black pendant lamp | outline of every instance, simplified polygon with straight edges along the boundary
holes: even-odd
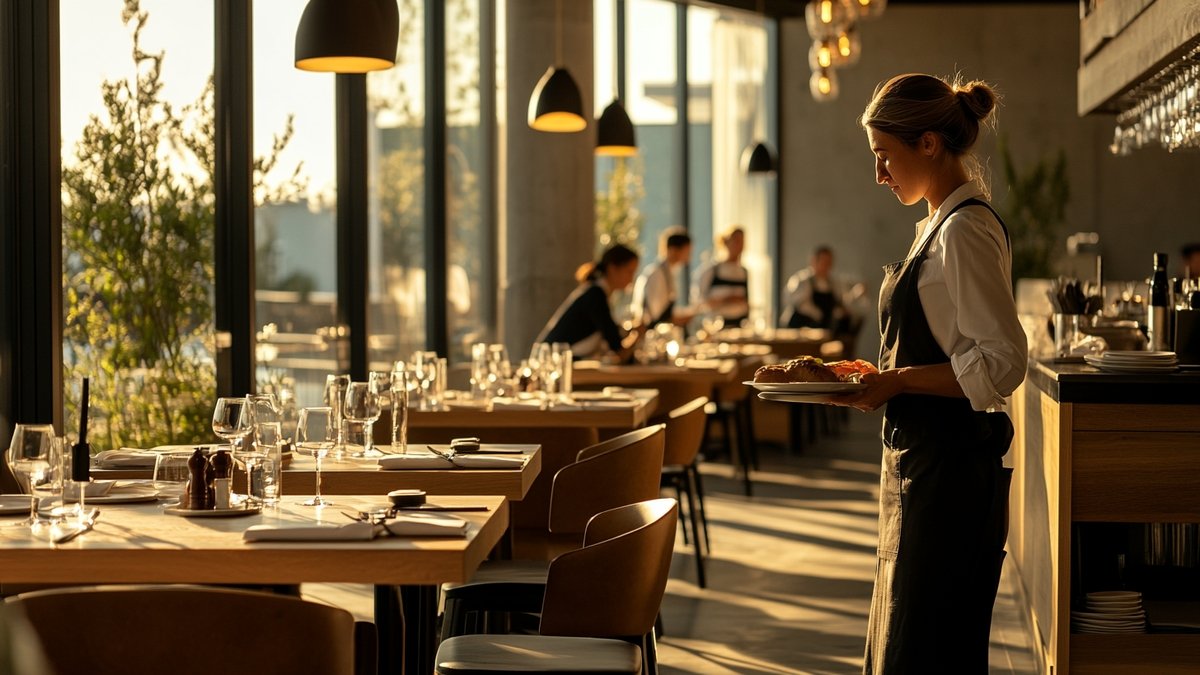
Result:
[[[540,131],[560,133],[581,131],[587,127],[587,121],[584,116],[582,98],[578,85],[565,67],[552,65],[541,78],[533,90],[529,104],[527,121],[530,128]],[[561,0],[556,1],[556,63],[562,64],[562,33]]]
[[[778,159],[776,154],[767,142],[761,141],[746,148],[742,155],[742,161],[743,169],[748,173],[758,173],[773,174],[778,170]]]
[[[395,0],[310,0],[304,11],[296,32],[295,45],[295,68],[309,71],[347,73],[363,73],[391,68],[395,63],[399,26],[398,8]]]
[[[637,154],[635,127],[619,99],[614,99],[605,109],[597,122],[597,142],[595,152],[597,156],[629,157]]]

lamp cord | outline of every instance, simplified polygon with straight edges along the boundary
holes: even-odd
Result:
[[[556,61],[558,66],[563,66],[562,45],[562,0],[556,0]]]

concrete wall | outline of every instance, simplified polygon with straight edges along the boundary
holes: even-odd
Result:
[[[1114,128],[1111,116],[1078,117],[1076,113],[1076,70],[1078,66],[1078,9],[1074,4],[982,6],[964,5],[890,5],[882,18],[862,25],[863,56],[855,66],[838,72],[841,96],[832,103],[815,103],[809,94],[807,52],[811,42],[802,21],[784,21],[781,33],[781,129],[783,154],[780,271],[782,279],[806,263],[812,246],[825,242],[836,248],[839,272],[862,279],[875,295],[882,275],[879,267],[905,255],[913,235],[913,223],[925,216],[924,206],[906,208],[874,180],[872,155],[856,122],[877,84],[900,72],[921,72],[946,75],[960,71],[966,79],[985,79],[998,87],[1003,97],[996,128],[1007,140],[1019,168],[1064,148],[1072,191],[1063,236],[1076,231],[1100,232],[1108,279],[1142,279],[1150,274],[1152,251],[1169,251],[1176,270],[1182,242],[1200,239],[1200,190],[1196,190],[1200,154],[1144,150],[1127,157],[1113,157],[1107,149]],[[999,157],[991,159],[993,199],[1002,204],[1006,192]],[[859,354],[871,355],[878,348],[877,325],[872,317],[865,328]],[[995,134],[989,134],[978,145],[980,159],[987,164],[995,152]]]

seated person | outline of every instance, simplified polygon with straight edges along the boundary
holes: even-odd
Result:
[[[716,238],[715,245],[718,250],[716,258],[700,266],[694,274],[692,304],[698,307],[703,306],[720,315],[724,320],[724,325],[730,327],[738,326],[749,316],[748,289],[748,272],[740,262],[745,246],[745,233],[741,226],[733,225]]]
[[[580,284],[559,307],[534,342],[561,342],[570,344],[574,359],[598,358],[605,347],[612,350],[623,363],[632,359],[636,337],[626,346],[626,337],[613,318],[609,298],[614,291],[623,290],[629,286],[637,272],[639,259],[637,253],[624,245],[616,244],[604,252],[599,261],[582,266],[576,276]],[[646,329],[640,325],[634,332],[638,338]]]
[[[830,329],[840,334],[851,331],[855,318],[849,307],[852,291],[839,279],[832,274],[834,258],[831,247],[822,245],[814,249],[809,266],[793,274],[787,282],[784,309],[780,322],[781,326],[792,328],[808,327]]]
[[[682,227],[667,228],[660,236],[659,245],[660,257],[645,267],[635,284],[632,305],[636,321],[640,312],[641,322],[651,329],[661,323],[685,325],[694,313],[677,303],[676,273],[689,260],[691,249],[691,239]]]

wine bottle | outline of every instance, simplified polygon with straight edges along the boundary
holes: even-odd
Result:
[[[1149,289],[1149,304],[1147,308],[1147,335],[1149,342],[1149,351],[1161,351],[1170,349],[1170,337],[1168,333],[1168,325],[1169,299],[1170,293],[1166,271],[1167,263],[1167,253],[1154,253],[1154,270]]]

